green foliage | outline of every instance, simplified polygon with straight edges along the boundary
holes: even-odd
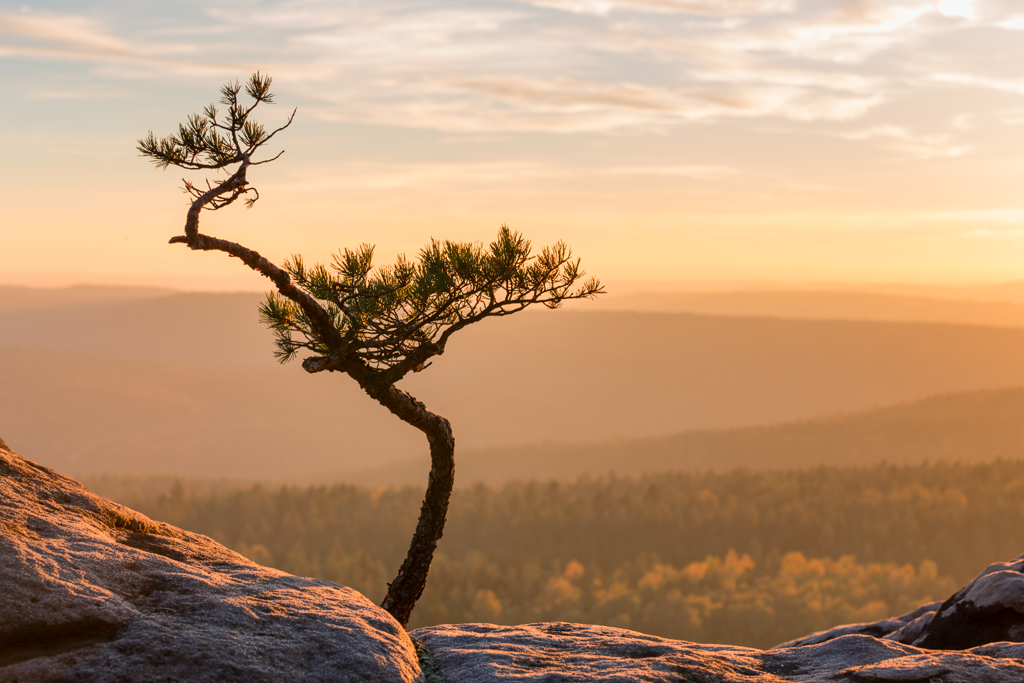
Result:
[[[269,133],[264,125],[255,120],[252,115],[257,106],[264,103],[272,104],[275,96],[269,91],[273,79],[258,72],[251,75],[243,89],[252,101],[248,106],[238,100],[243,87],[238,81],[224,85],[221,89],[221,104],[228,106],[223,119],[215,104],[207,105],[200,114],[189,115],[184,124],[179,124],[177,133],[158,138],[151,132],[137,142],[137,150],[162,170],[172,166],[188,170],[209,170],[222,169],[238,164],[229,177],[214,184],[207,180],[205,190],[188,180],[184,180],[184,191],[197,201],[201,209],[214,210],[230,205],[242,195],[248,195],[245,204],[250,209],[260,196],[247,180],[246,171],[249,166],[267,163],[278,158],[282,152],[271,158],[256,161],[254,157],[257,151],[279,132],[290,125],[294,117],[294,110],[284,125]]]
[[[223,209],[245,194],[250,208],[260,195],[248,184],[247,168],[276,158],[255,162],[250,156],[293,121],[270,133],[250,116],[259,104],[273,102],[270,77],[252,76],[245,90],[254,103],[244,108],[239,102],[240,85],[236,82],[222,87],[222,103],[229,107],[223,124],[212,104],[180,126],[178,134],[157,139],[152,132],[138,143],[138,150],[161,168],[216,169],[238,164],[228,177],[202,190],[185,180],[185,190],[193,199],[186,218],[184,233],[168,240],[173,244],[186,244],[193,250],[219,250],[241,260],[245,265],[269,278],[276,287],[260,308],[260,317],[275,333],[279,361],[292,360],[303,349],[313,353],[302,361],[307,372],[338,371],[351,375],[369,395],[428,437],[433,463],[420,518],[405,561],[381,605],[404,627],[421,595],[437,543],[442,534],[454,479],[454,441],[450,424],[407,393],[393,388],[407,373],[424,369],[429,359],[442,353],[451,333],[487,317],[513,314],[535,303],[554,308],[567,299],[590,298],[604,291],[595,278],[576,286],[584,274],[566,245],[561,242],[534,255],[527,239],[503,226],[487,250],[476,244],[431,241],[414,264],[401,257],[395,265],[373,269],[373,246],[341,251],[330,268],[317,263],[309,267],[296,254],[280,268],[245,245],[199,233],[199,218],[203,209]]]
[[[494,241],[487,245],[434,240],[421,250],[415,262],[400,257],[393,266],[373,267],[373,246],[364,244],[357,250],[346,249],[335,255],[330,266],[306,264],[301,256],[295,255],[283,265],[297,287],[322,303],[336,330],[342,334],[344,348],[338,349],[320,334],[301,306],[275,292],[269,294],[260,309],[261,320],[275,332],[278,358],[284,363],[304,349],[321,356],[357,357],[378,369],[396,367],[418,352],[425,358],[441,352],[451,333],[485,317],[508,315],[536,303],[553,309],[566,300],[592,297],[604,291],[598,281],[592,278],[577,285],[585,273],[562,241],[533,255],[530,241],[503,225]],[[414,369],[422,369],[426,364],[419,363]]]
[[[447,683],[433,657],[430,651],[424,643],[415,637],[411,637],[426,683]]]
[[[228,165],[241,162],[269,138],[265,127],[251,118],[252,111],[262,102],[272,103],[274,95],[269,90],[272,80],[270,76],[262,76],[257,72],[251,76],[245,87],[246,94],[254,101],[249,107],[241,104],[238,97],[242,87],[237,81],[222,87],[220,102],[227,106],[226,118],[220,120],[216,105],[207,105],[201,114],[189,115],[185,124],[179,124],[178,133],[158,138],[151,132],[138,142],[137,150],[156,164],[158,168],[166,168],[172,165],[193,170],[222,168]]]
[[[1024,462],[1001,462],[985,465],[939,465],[710,474],[669,473],[635,479],[583,479],[573,483],[515,483],[496,489],[480,486],[455,490],[444,540],[411,626],[472,621],[519,623],[541,620],[577,620],[632,628],[659,635],[703,641],[767,646],[841,623],[883,618],[947,596],[990,563],[1019,555],[1024,545]],[[121,501],[155,518],[209,535],[257,561],[288,571],[351,585],[376,600],[405,552],[405,539],[415,524],[422,492],[414,488],[372,489],[341,485],[329,487],[177,491],[121,497]]]
[[[271,132],[251,116],[260,104],[274,102],[270,76],[252,75],[243,89],[252,102],[246,106],[238,100],[243,87],[236,81],[221,87],[221,103],[228,107],[223,118],[213,103],[187,118],[176,133],[158,139],[151,130],[136,148],[160,168],[174,166],[189,170],[214,170],[238,164],[229,177],[203,189],[185,179],[185,190],[193,199],[184,235],[172,238],[171,243],[188,243],[192,248],[219,249],[237,257],[275,282],[279,289],[268,294],[259,315],[275,334],[278,360],[292,361],[301,350],[311,351],[317,364],[306,365],[306,370],[355,370],[363,383],[373,373],[381,386],[392,385],[409,372],[423,370],[430,358],[443,352],[448,337],[458,329],[487,317],[509,315],[537,303],[554,309],[567,299],[590,298],[604,291],[597,279],[581,282],[584,273],[562,241],[533,254],[530,241],[503,225],[496,239],[485,249],[481,244],[433,240],[412,263],[403,256],[393,265],[374,268],[371,244],[338,253],[329,267],[319,264],[308,265],[296,254],[279,268],[242,245],[198,236],[198,216],[202,209],[215,210],[229,205],[245,194],[248,207],[260,197],[245,175],[249,166],[270,162],[281,155],[255,162],[252,155],[294,120]]]

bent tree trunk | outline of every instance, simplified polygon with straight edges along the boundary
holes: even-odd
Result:
[[[422,431],[426,436],[430,447],[431,469],[418,523],[406,557],[380,606],[387,611],[406,629],[412,612],[423,592],[436,547],[442,535],[454,480],[454,438],[448,420],[427,410],[424,404],[405,392],[391,386],[377,388],[363,385],[364,390],[404,421]]]
[[[484,318],[510,315],[533,305],[558,306],[562,301],[594,297],[605,290],[594,277],[577,286],[584,273],[563,241],[534,254],[529,241],[503,224],[495,241],[488,245],[432,240],[415,264],[402,257],[396,266],[380,269],[372,267],[372,246],[341,252],[330,269],[318,264],[308,270],[297,255],[280,267],[245,246],[199,233],[200,216],[204,209],[221,209],[244,197],[248,207],[260,196],[246,178],[249,167],[271,162],[282,154],[254,162],[257,151],[293,122],[294,110],[285,125],[269,132],[249,116],[259,104],[273,102],[270,77],[255,73],[243,88],[254,102],[248,106],[238,101],[243,86],[236,81],[221,88],[222,103],[229,106],[228,117],[219,119],[213,104],[179,126],[179,133],[158,138],[151,132],[138,142],[138,150],[161,168],[172,166],[192,171],[215,171],[238,167],[227,179],[215,185],[208,180],[205,191],[185,180],[185,191],[193,199],[187,214],[184,233],[169,240],[199,250],[224,252],[269,278],[278,289],[260,310],[262,320],[275,332],[280,359],[289,361],[301,351],[313,353],[301,362],[306,372],[340,371],[353,377],[367,393],[407,423],[426,434],[432,463],[421,514],[407,555],[382,604],[405,628],[424,587],[437,544],[441,538],[454,480],[454,440],[449,422],[394,385],[409,373],[424,369],[431,358],[441,354],[451,334]]]
[[[406,628],[412,612],[423,591],[437,544],[442,535],[454,480],[454,438],[448,420],[427,410],[424,404],[371,371],[364,363],[343,362],[338,359],[310,358],[303,362],[304,369],[312,374],[326,370],[345,372],[354,378],[364,391],[401,419],[425,434],[430,447],[431,469],[419,520],[407,554],[381,606]],[[197,224],[191,224],[185,228],[191,235],[171,238],[170,243],[184,243],[194,250],[218,250],[238,258],[251,268],[272,280],[280,293],[300,305],[319,334],[334,346],[344,346],[340,333],[331,325],[328,315],[309,295],[295,287],[287,273],[256,252],[239,244],[197,233]]]

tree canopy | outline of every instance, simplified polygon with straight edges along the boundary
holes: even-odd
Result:
[[[411,370],[422,370],[428,357],[441,353],[452,333],[484,318],[509,315],[537,303],[554,309],[565,300],[593,296],[602,290],[594,278],[572,289],[583,274],[564,242],[543,249],[534,257],[530,242],[503,225],[495,241],[488,245],[433,240],[414,262],[401,257],[395,265],[373,268],[373,245],[364,244],[357,250],[346,249],[334,256],[331,266],[306,265],[300,256],[294,256],[283,266],[298,287],[322,303],[343,341],[339,349],[320,335],[302,308],[280,294],[270,293],[260,311],[262,319],[277,333],[278,358],[289,361],[303,348],[322,358],[341,355],[354,357],[397,381]]]
[[[503,224],[491,245],[432,240],[413,262],[401,256],[395,265],[374,268],[372,245],[339,251],[330,265],[309,265],[297,254],[278,266],[247,246],[198,232],[201,211],[222,209],[243,197],[250,208],[260,196],[247,179],[249,167],[277,160],[283,152],[255,161],[259,151],[294,121],[295,110],[284,124],[270,132],[252,116],[258,105],[274,103],[270,77],[254,73],[243,88],[237,81],[221,87],[221,104],[228,106],[224,118],[213,104],[188,117],[175,133],[158,139],[151,130],[136,148],[160,168],[176,167],[189,171],[221,171],[230,175],[217,183],[207,180],[205,190],[186,178],[184,188],[191,198],[183,234],[171,237],[170,244],[185,244],[192,250],[223,251],[270,279],[276,286],[259,309],[261,318],[275,333],[278,359],[287,361],[306,351],[302,364],[307,372],[337,371],[351,376],[368,395],[426,435],[431,454],[431,469],[418,523],[407,554],[381,605],[405,627],[423,590],[437,544],[443,531],[454,480],[454,436],[449,422],[394,385],[410,372],[423,370],[456,331],[485,318],[512,314],[535,304],[553,308],[570,299],[592,298],[604,291],[597,279],[583,280],[584,271],[563,242],[533,252],[530,242]],[[243,90],[252,102],[244,104],[239,100]]]

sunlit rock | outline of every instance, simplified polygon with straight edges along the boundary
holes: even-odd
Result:
[[[412,641],[391,617],[354,590],[323,581],[300,578],[254,564],[208,538],[166,525],[93,495],[77,483],[15,455],[0,440],[0,682],[41,683],[63,681],[208,681],[212,682],[355,681],[422,681]]]
[[[443,683],[618,683],[700,681],[735,683],[871,682],[1018,683],[1024,680],[1024,558],[993,565],[945,602],[928,604],[902,616],[877,622],[838,627],[767,650],[669,640],[617,628],[563,623],[502,626],[471,624],[426,627],[411,634],[423,644],[423,671],[413,641],[386,613],[349,588],[260,567],[206,537],[176,529],[88,493],[80,484],[18,457],[0,441],[0,683],[145,681],[389,681]]]
[[[498,683],[595,682],[604,683],[692,681],[783,683],[830,681],[840,682],[1019,683],[1024,677],[1024,556],[1012,562],[993,564],[947,601],[924,605],[904,615],[872,623],[845,625],[798,639],[769,650],[700,644],[664,639],[616,628],[560,623],[533,624],[513,627],[476,624],[422,628],[411,634],[426,645],[440,674],[450,683]]]
[[[961,652],[935,652],[865,635],[840,636],[817,645],[761,650],[749,648],[700,644],[664,639],[616,628],[560,623],[548,623],[511,627],[477,624],[430,627],[412,632],[429,648],[438,671],[448,683],[676,683],[681,681],[727,683],[794,683],[892,681],[931,683],[1018,683],[1024,679],[1024,645],[1003,643]]]
[[[934,616],[942,602],[933,602],[919,607],[903,615],[875,622],[841,625],[828,630],[815,633],[781,644],[778,648],[812,645],[819,644],[846,635],[865,635],[912,644],[921,634],[923,628]],[[901,637],[894,637],[898,632]]]
[[[1024,554],[1013,561],[992,564],[948,600],[925,605],[902,616],[877,622],[842,626],[794,640],[779,646],[786,647],[816,644],[849,634],[863,634],[934,650],[964,650],[986,644],[1001,642],[1020,643],[1024,641]]]

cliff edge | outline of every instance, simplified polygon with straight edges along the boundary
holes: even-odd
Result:
[[[351,588],[262,568],[206,537],[163,524],[94,495],[78,483],[18,456],[0,440],[0,683],[151,681],[382,681],[444,683],[618,683],[686,681],[752,683],[894,681],[932,683],[1018,683],[1024,679],[1024,558],[993,565],[945,602],[926,605],[898,618],[834,628],[767,650],[669,640],[620,629],[581,624],[549,623],[509,626],[470,624],[425,627],[408,634],[386,613]]]
[[[297,577],[256,565],[208,538],[153,521],[136,512],[91,494],[80,484],[18,456],[0,441],[0,682],[115,681],[198,681],[251,683],[293,681],[422,681],[414,644],[397,622],[355,590],[327,582]]]

